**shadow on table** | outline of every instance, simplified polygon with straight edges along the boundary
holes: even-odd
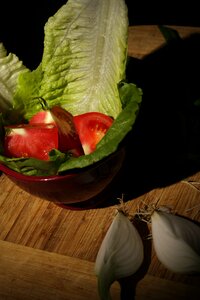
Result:
[[[132,130],[128,135],[125,141],[126,147],[126,158],[122,169],[118,177],[110,188],[112,190],[111,194],[113,201],[124,193],[125,199],[129,200],[157,187],[167,186],[195,173],[200,170],[200,104],[196,105],[200,100],[200,84],[199,80],[200,60],[200,34],[194,34],[187,38],[174,41],[164,46],[141,60],[130,58],[127,67],[127,79],[131,82],[136,83],[143,91],[143,99],[140,110],[135,124]]]
[[[194,104],[200,100],[200,84],[199,80],[200,60],[200,35],[192,35],[189,38],[172,43],[159,49],[142,60],[131,58],[127,68],[127,77],[129,81],[137,84],[143,91],[143,99],[138,117],[132,131],[128,135],[125,141],[126,149],[126,158],[123,166],[118,176],[113,182],[108,189],[103,192],[99,197],[105,197],[103,203],[100,202],[100,207],[117,204],[117,199],[123,194],[125,199],[129,200],[145,193],[156,187],[163,187],[174,183],[199,171],[200,171],[200,106]],[[135,298],[137,284],[145,275],[148,269],[151,258],[151,240],[145,239],[144,244],[145,258],[141,267],[136,273],[131,276],[119,280],[121,288],[121,299],[131,300]],[[147,225],[140,222],[138,229],[142,236],[148,236],[149,232]]]
[[[130,200],[158,187],[164,187],[179,181],[200,171],[200,84],[199,80],[200,60],[200,34],[194,34],[185,39],[177,39],[170,42],[141,60],[134,58],[129,58],[127,66],[127,80],[134,83],[143,90],[143,98],[138,116],[132,130],[127,136],[123,142],[126,150],[126,156],[122,167],[118,175],[108,187],[96,197],[80,204],[74,204],[66,208],[77,209],[83,209],[104,207],[120,203],[118,199],[123,197],[124,201]]]

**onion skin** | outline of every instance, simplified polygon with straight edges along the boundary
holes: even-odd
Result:
[[[143,261],[144,257],[143,243],[141,238],[138,232],[134,226],[126,216],[122,212],[118,211],[117,215],[115,216],[111,225],[108,230],[97,255],[95,265],[95,272],[98,278],[98,287],[100,298],[105,300],[111,299],[109,291],[111,285],[114,281],[131,275],[135,273],[140,267]]]
[[[191,221],[183,217],[159,210],[155,210],[151,216],[151,220],[153,243],[156,254],[160,262],[168,269],[176,273],[191,274],[200,272],[200,227]]]

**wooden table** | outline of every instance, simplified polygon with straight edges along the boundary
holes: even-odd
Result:
[[[83,210],[72,210],[64,209],[49,202],[30,195],[13,184],[3,173],[0,177],[0,300],[38,300],[42,299],[49,300],[64,300],[98,299],[97,282],[94,272],[94,264],[97,253],[103,238],[112,220],[116,205],[108,203],[105,207]],[[167,270],[158,261],[151,244],[152,251],[149,255],[151,260],[145,272],[136,285],[135,294],[135,299],[189,299],[197,299],[200,292],[200,276],[188,276],[175,274]],[[172,207],[175,211],[196,221],[200,221],[200,174],[198,170],[187,177],[183,177],[164,186],[154,187],[126,201],[127,208],[131,214],[135,212],[140,203],[153,203],[157,200],[159,205],[166,205]],[[157,26],[136,26],[130,28],[129,33],[128,50],[130,55],[141,60],[149,54],[160,48],[165,42]],[[134,299],[134,284],[132,277],[123,282],[124,290],[132,293],[132,297],[124,296],[124,299]],[[200,32],[200,28],[175,27],[183,38],[194,32]],[[120,288],[117,282],[112,285],[113,299],[120,299]]]

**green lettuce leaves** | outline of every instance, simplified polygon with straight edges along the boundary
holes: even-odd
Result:
[[[27,69],[15,54],[9,53],[7,56],[7,52],[3,44],[4,43],[0,43],[0,110],[1,112],[5,112],[12,108],[13,104],[13,97],[17,87],[17,82],[19,75],[27,71]]]
[[[30,175],[50,175],[65,172],[72,169],[83,168],[100,160],[117,150],[119,145],[134,124],[142,97],[142,91],[131,83],[126,83],[127,44],[128,30],[128,14],[126,5],[124,0],[68,0],[68,2],[59,9],[56,14],[48,19],[44,29],[44,49],[41,63],[36,70],[30,71],[13,55],[10,55],[13,62],[13,77],[10,72],[9,77],[13,79],[12,85],[7,85],[7,91],[0,86],[0,107],[4,108],[2,121],[8,124],[14,115],[18,122],[29,120],[31,116],[41,109],[41,97],[45,100],[49,108],[55,105],[59,105],[75,115],[87,112],[101,112],[114,118],[114,123],[99,144],[94,153],[77,158],[73,158],[58,151],[52,151],[49,162],[40,161],[32,158],[12,159],[0,155],[0,162],[19,172]],[[1,65],[7,64],[0,58],[0,81],[2,76]],[[5,59],[5,52],[0,49],[0,54]],[[4,79],[4,86],[10,81]],[[0,140],[4,139],[1,133]]]
[[[55,104],[59,102],[63,107],[74,115],[92,111],[98,111],[116,118],[121,110],[121,104],[117,87],[117,83],[124,78],[127,41],[127,31],[128,27],[127,10],[124,1],[120,0],[79,0],[77,1],[69,0],[54,16],[50,18],[45,26],[45,41],[44,54],[42,62],[42,68],[44,75],[41,85],[41,96]]]
[[[15,102],[15,108],[23,110],[22,103],[24,106],[25,118],[29,119],[39,108],[37,98],[44,98],[50,108],[54,105],[60,105],[70,112],[75,115],[91,111],[97,111],[116,118],[122,109],[118,89],[118,83],[125,78],[125,70],[127,50],[128,21],[127,10],[124,0],[68,0],[67,4],[63,5],[54,16],[50,17],[45,26],[44,50],[41,64],[36,71],[29,74],[23,74],[19,78],[18,88],[14,98]],[[36,79],[35,74],[36,72],[39,80]]]

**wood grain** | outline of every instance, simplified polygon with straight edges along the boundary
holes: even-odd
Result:
[[[133,57],[142,59],[142,58],[163,46],[165,44],[165,40],[159,29],[160,28],[156,25],[147,26],[145,25],[140,25],[136,26],[133,26],[129,27],[128,46],[128,54]],[[192,34],[200,33],[200,28],[198,27],[194,27],[174,26],[168,26],[166,27],[171,28],[177,31],[181,38],[185,38],[188,37]]]
[[[64,300],[68,299],[73,300],[87,299],[91,296],[91,299],[98,299],[97,287],[97,283],[94,271],[94,264],[90,262],[70,257],[57,254],[34,249],[22,246],[0,241],[0,247],[1,253],[0,260],[2,272],[0,274],[0,299],[17,299],[21,300],[34,299],[46,299],[51,300],[55,299]],[[115,283],[112,293],[114,299],[119,299],[119,286]]]
[[[59,300],[64,299],[98,299],[96,287],[96,279],[93,272],[94,262],[99,248],[113,217],[118,199],[113,203],[108,201],[104,207],[85,210],[72,210],[64,209],[52,203],[28,194],[12,183],[3,173],[0,178],[0,300],[53,299]],[[149,299],[160,299],[162,293],[162,299],[188,299],[190,294],[194,298],[199,289],[200,277],[178,275],[169,271],[158,261],[150,239],[145,241],[147,255],[145,269],[136,287],[136,299],[146,299],[147,295]],[[147,192],[126,201],[126,207],[130,214],[134,214],[139,206],[156,204],[170,206],[174,211],[191,219],[200,222],[200,171],[164,187],[154,188]],[[156,26],[138,26],[129,28],[129,54],[138,58],[142,58],[162,45],[164,41],[161,34]],[[200,32],[200,28],[194,28],[176,27],[182,36],[187,36],[194,32]],[[119,299],[119,285],[114,285],[113,289],[116,299]],[[124,283],[129,290],[133,283],[131,279]],[[148,225],[145,230],[144,241],[148,233]]]
[[[1,252],[0,261],[1,266],[0,279],[0,299],[3,300],[40,300],[44,299],[53,300],[85,300],[89,298],[93,300],[99,299],[97,288],[97,280],[94,271],[94,263],[76,258],[30,248],[6,242],[0,241],[0,248]],[[147,274],[138,284],[136,291],[136,299],[146,299],[147,293],[149,299],[160,299],[161,294],[163,300],[178,299],[198,299],[198,295],[200,288],[159,278]],[[114,300],[120,299],[120,285],[116,281],[111,287],[111,295]],[[129,299],[135,296],[131,294]]]

